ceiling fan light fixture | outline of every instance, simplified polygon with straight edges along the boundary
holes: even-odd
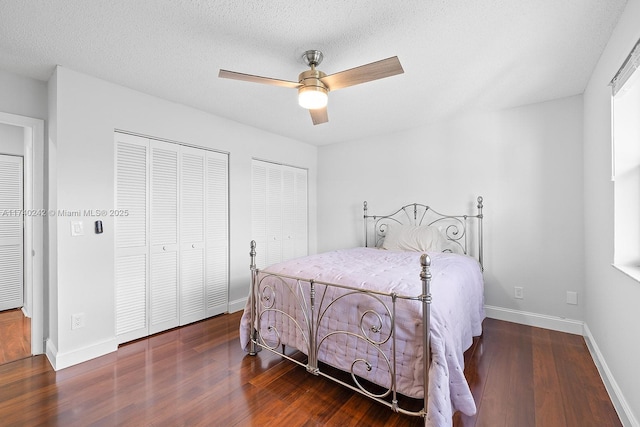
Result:
[[[319,86],[301,86],[298,91],[298,101],[300,106],[306,109],[318,109],[326,107],[328,100],[327,89],[323,87]]]
[[[303,55],[303,60],[311,69],[299,73],[298,82],[271,78],[220,69],[218,77],[298,89],[298,101],[300,106],[309,110],[313,124],[317,125],[328,122],[327,104],[328,98],[328,92],[400,74],[404,71],[396,55],[392,57],[328,75],[316,68],[323,60],[323,52],[316,50],[308,50]]]

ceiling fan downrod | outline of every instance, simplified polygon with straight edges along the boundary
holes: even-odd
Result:
[[[316,67],[321,63],[323,59],[323,55],[321,51],[317,50],[307,50],[302,56],[306,64],[312,68],[312,69]]]

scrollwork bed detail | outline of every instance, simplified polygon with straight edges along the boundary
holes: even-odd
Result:
[[[384,239],[390,224],[421,226],[433,226],[439,228],[446,239],[463,254],[470,254],[469,234],[470,220],[477,219],[477,252],[476,256],[481,266],[483,266],[483,196],[477,196],[477,215],[450,215],[442,214],[427,205],[414,203],[403,206],[391,214],[387,215],[368,215],[368,204],[365,200],[363,205],[364,217],[364,231],[365,247],[380,247]]]
[[[419,258],[420,267],[416,266],[415,274],[420,278],[421,290],[412,294],[365,288],[349,283],[328,282],[311,278],[258,269],[256,263],[256,243],[252,240],[250,249],[251,267],[251,290],[247,310],[249,310],[248,353],[255,356],[259,348],[273,352],[303,367],[312,374],[325,377],[386,406],[396,412],[424,418],[425,426],[428,418],[431,351],[423,351],[413,362],[421,364],[421,388],[418,399],[422,401],[420,409],[402,407],[405,400],[398,398],[406,388],[406,378],[399,376],[398,363],[403,361],[398,354],[398,321],[406,328],[406,317],[400,316],[411,303],[421,312],[420,331],[429,331],[431,318],[431,257],[424,252]],[[482,260],[482,198],[478,197],[478,215],[443,216],[425,205],[415,204],[407,205],[390,215],[379,216],[367,215],[367,202],[363,205],[365,223],[372,222],[377,235],[374,239],[378,247],[389,221],[417,225],[443,225],[448,239],[460,245],[462,253],[467,253],[467,218],[478,218],[479,259]],[[306,360],[292,357],[284,352],[285,345],[295,347],[307,356]],[[420,333],[421,349],[430,349],[431,333]],[[347,372],[346,376],[333,374],[331,367]],[[410,222],[402,222],[397,218],[398,214],[406,216]],[[369,241],[369,227],[365,226],[365,243]],[[439,219],[427,219],[435,213]]]
[[[249,355],[257,354],[258,347],[277,353],[283,357],[303,367],[312,374],[326,377],[389,407],[394,411],[416,416],[425,416],[424,410],[416,411],[406,410],[398,406],[395,373],[396,369],[395,364],[395,320],[397,301],[401,299],[418,301],[425,305],[423,322],[427,322],[429,318],[431,298],[429,289],[431,277],[429,269],[430,259],[427,254],[422,254],[420,276],[423,288],[422,295],[410,296],[360,289],[338,284],[304,279],[292,276],[265,273],[261,277],[255,263],[256,245],[252,240],[250,255],[253,287],[254,291],[250,293],[252,307],[256,307],[251,314],[251,323],[256,325],[249,344]],[[349,384],[322,371],[318,358],[319,351],[325,346],[329,346],[336,335],[344,335],[355,339],[368,346],[385,360],[388,373],[390,386],[381,391],[374,391],[367,386],[362,384],[359,378],[366,377],[365,372],[374,369],[371,362],[361,357],[352,360],[350,373],[353,384]],[[358,296],[362,306],[359,316],[359,333],[341,329],[328,329],[324,323],[327,314],[337,303]],[[268,322],[276,318],[272,314],[282,316],[298,330],[302,339],[303,345],[298,345],[298,349],[307,355],[307,360],[302,362],[278,351],[281,345],[280,334],[277,326]],[[297,302],[302,314],[302,322],[277,306],[276,299],[282,296],[282,291],[288,294]],[[428,384],[429,352],[425,352],[424,384]],[[342,293],[332,297],[326,296],[331,288],[341,289]],[[429,348],[429,334],[424,334],[424,348]],[[370,305],[362,304],[362,298],[370,299]],[[426,408],[428,393],[424,393],[424,408]],[[280,285],[276,291],[272,278]],[[390,401],[384,399],[390,396]]]

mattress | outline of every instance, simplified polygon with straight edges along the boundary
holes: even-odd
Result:
[[[263,311],[259,324],[262,337],[269,346],[293,346],[308,354],[309,348],[308,324],[312,321],[309,308],[310,286],[308,281],[285,280],[269,274],[279,274],[341,285],[358,290],[378,291],[397,295],[395,307],[388,296],[367,294],[349,289],[315,285],[315,316],[321,318],[317,325],[318,360],[387,388],[394,382],[392,372],[396,372],[396,391],[409,397],[423,398],[423,348],[422,303],[415,299],[422,291],[419,259],[422,253],[380,250],[373,248],[351,248],[295,259],[271,266],[259,272],[260,306]],[[472,345],[473,337],[481,334],[484,316],[483,283],[481,268],[473,257],[451,253],[429,253],[431,260],[431,362],[429,387],[428,426],[451,426],[453,412],[459,410],[468,415],[476,413],[475,404],[464,375],[464,351]],[[245,349],[249,341],[250,312],[247,306],[241,322],[241,344]],[[390,337],[392,312],[395,312],[395,340]],[[394,359],[391,351],[394,344],[396,350]]]

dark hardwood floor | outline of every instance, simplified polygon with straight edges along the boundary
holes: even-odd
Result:
[[[10,310],[0,311],[0,364],[2,364],[31,356],[31,327],[30,318],[25,317],[21,309],[14,309]]]
[[[380,426],[422,426],[422,419],[395,414],[388,409],[323,378],[310,375],[302,368],[265,351],[252,358],[240,349],[238,337],[239,313],[217,317],[122,346],[117,352],[57,372],[53,371],[44,356],[31,357],[0,366],[0,424],[7,426],[59,425],[63,426],[145,426]],[[577,426],[621,426],[582,337],[494,320],[485,319],[484,333],[465,354],[467,376],[478,407],[477,415],[471,417],[455,414],[454,426]]]

